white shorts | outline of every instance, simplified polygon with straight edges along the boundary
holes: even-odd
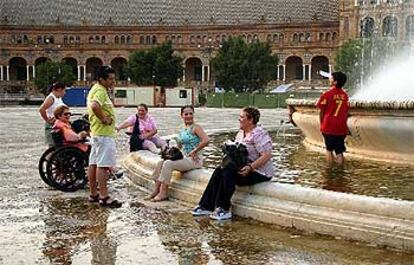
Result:
[[[95,165],[100,168],[103,167],[112,167],[116,166],[116,146],[114,137],[102,136],[92,136],[90,140],[91,146],[91,150],[89,160],[89,165]]]

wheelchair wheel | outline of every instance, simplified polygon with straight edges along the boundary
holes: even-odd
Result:
[[[39,174],[42,180],[48,185],[52,187],[54,187],[52,182],[48,179],[46,171],[47,171],[47,164],[52,154],[56,149],[56,147],[50,147],[43,153],[39,160],[38,166]]]
[[[84,187],[87,183],[86,168],[88,165],[88,159],[85,153],[79,149],[75,147],[64,147],[55,151],[50,158],[47,164],[47,172],[46,170],[47,177],[51,182],[53,186],[57,189],[67,192],[75,191]]]

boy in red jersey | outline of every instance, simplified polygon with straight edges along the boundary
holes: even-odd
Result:
[[[346,135],[348,134],[347,121],[349,110],[349,99],[347,93],[342,89],[348,77],[342,72],[333,72],[330,79],[331,88],[321,95],[316,105],[320,110],[320,130],[325,140],[327,160],[331,163],[335,160],[333,152],[335,150],[336,158],[336,162],[342,166],[344,163],[344,157],[343,153],[346,150],[344,142]]]

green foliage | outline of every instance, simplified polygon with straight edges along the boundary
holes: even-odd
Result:
[[[270,80],[272,80],[277,69],[278,59],[276,55],[272,55],[270,45],[267,43],[255,43],[249,44],[245,43],[241,37],[231,38],[227,41],[223,43],[223,45],[219,50],[217,56],[212,61],[212,67],[216,79],[225,90],[229,91],[233,89],[237,92],[248,91],[262,90]]]
[[[151,85],[155,84],[162,87],[169,86],[177,86],[177,79],[181,77],[183,70],[181,57],[173,55],[173,51],[171,43],[169,42],[145,51],[135,51],[130,55],[128,63],[128,72],[132,81],[138,85]]]
[[[76,79],[76,77],[72,70],[71,66],[62,62],[54,62],[49,60],[44,63],[40,64],[36,68],[36,76],[34,79],[34,83],[39,91],[45,95],[46,95],[48,86],[52,83],[58,81],[62,82],[68,86],[72,85],[72,84]]]
[[[347,42],[340,48],[336,54],[336,62],[335,71],[341,71],[347,74],[348,78],[346,86],[348,89],[353,90],[359,87],[369,80],[375,72],[384,67],[403,47],[402,43],[397,42],[384,38],[370,37],[372,38],[357,39],[351,40]]]

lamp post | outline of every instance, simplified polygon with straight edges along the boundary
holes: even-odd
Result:
[[[202,79],[203,83],[205,80],[203,79],[207,79],[208,83],[208,90],[211,90],[211,86],[210,88],[211,82],[211,61],[213,52],[217,49],[221,48],[223,46],[216,41],[214,43],[211,37],[209,37],[207,43],[203,44],[199,44],[196,46],[200,49],[203,56],[204,57],[208,59],[208,65],[207,78]],[[204,66],[202,66],[202,75],[204,78],[205,73]]]

